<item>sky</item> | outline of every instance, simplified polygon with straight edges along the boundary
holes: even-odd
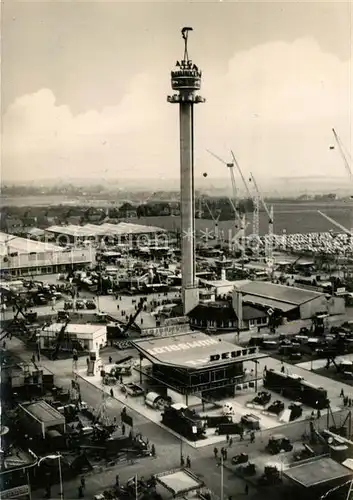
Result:
[[[299,176],[346,176],[344,165],[337,150],[330,150],[333,139],[331,130],[334,126],[347,149],[351,151],[352,131],[352,4],[348,2],[232,2],[226,1],[86,2],[16,2],[3,0],[2,23],[2,182],[81,179],[96,181],[134,179],[137,183],[147,179],[163,184],[179,177],[179,131],[177,106],[168,104],[166,98],[170,93],[170,72],[184,51],[180,30],[184,26],[193,26],[193,32],[189,36],[189,55],[204,72],[201,93],[207,103],[197,105],[195,111],[195,183],[202,183],[203,173],[210,179],[228,178],[227,168],[207,153],[209,149],[228,161],[232,148],[246,176],[251,171],[259,179]]]

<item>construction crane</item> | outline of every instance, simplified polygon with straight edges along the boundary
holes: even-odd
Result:
[[[349,164],[353,162],[349,153],[345,148],[342,142],[334,128],[332,130],[333,135],[341,157],[343,161],[344,165],[349,177],[351,185],[353,185],[353,175],[351,165]],[[319,214],[325,218],[331,223],[335,226],[340,229],[346,234],[347,234],[351,237],[351,241],[353,241],[353,205],[351,208],[351,229],[349,230],[339,223],[322,212],[318,211]],[[335,150],[335,146],[330,146],[330,150]],[[353,197],[351,195],[351,200]]]
[[[207,202],[205,200],[204,203],[214,223],[214,235],[216,240],[220,239],[219,238],[219,229],[218,224],[221,213],[220,211],[218,215],[216,218],[213,214]]]
[[[256,181],[252,173],[250,173],[250,177],[254,186],[257,196],[263,207],[268,217],[269,222],[267,238],[265,244],[265,249],[266,261],[269,267],[272,271],[273,265],[273,224],[274,220],[273,207],[269,209],[264,199],[261,194]]]
[[[59,350],[64,339],[65,332],[67,327],[70,322],[70,318],[68,317],[65,321],[58,334],[56,338],[56,344],[53,352],[51,356],[52,361],[53,360],[56,360],[58,356]]]
[[[350,180],[353,185],[353,175],[351,167],[349,163],[349,159],[352,164],[352,160],[351,157],[349,153],[344,146],[341,140],[336,132],[334,128],[332,130],[336,144],[337,144],[339,152],[343,160],[344,164],[345,167],[350,179]],[[331,147],[332,150],[335,147]]]
[[[203,199],[202,194],[200,194],[198,201],[198,210],[196,212],[195,217],[200,219],[204,218],[203,217],[204,212],[202,207]]]
[[[3,341],[12,331],[15,326],[18,330],[19,324],[18,326],[19,318],[20,314],[22,317],[21,325],[27,334],[29,339],[31,335],[31,331],[27,328],[26,323],[29,319],[23,309],[23,305],[18,297],[15,293],[10,290],[6,290],[6,294],[8,294],[12,298],[13,302],[13,306],[15,309],[15,313],[13,317],[2,330],[0,336],[0,341]]]
[[[131,315],[129,320],[124,327],[121,333],[122,336],[124,336],[128,337],[128,331],[130,328],[135,322],[138,316],[141,312],[143,310],[144,302],[141,298],[136,311],[134,314],[135,315]]]
[[[334,128],[332,130],[336,144],[338,148],[340,154],[349,177],[351,187],[353,187],[353,175],[351,166],[352,162],[352,159],[349,153],[346,149]],[[353,205],[351,204],[350,224],[351,228],[351,234],[353,231]],[[350,196],[351,202],[353,198],[353,192]]]
[[[232,154],[233,161],[237,168],[243,182],[247,194],[253,203],[253,212],[252,231],[253,237],[255,237],[257,243],[259,240],[259,212],[260,202],[259,197],[257,191],[255,191],[255,194],[252,194],[246,181],[242,171],[233,151],[231,149],[231,156]],[[255,247],[255,257],[258,257],[258,244]]]
[[[232,198],[229,198],[229,201],[234,212],[235,218],[235,229],[238,231],[232,241],[236,242],[238,235],[240,235],[242,242],[244,242],[245,236],[246,225],[245,218],[245,213],[242,217],[239,212],[239,206],[238,201],[236,184],[235,180],[234,169],[235,164],[232,162],[227,162],[214,153],[207,149],[207,152],[215,158],[226,166],[229,170],[231,179],[232,193]],[[245,245],[242,243],[241,248],[242,258],[246,257],[245,256]]]

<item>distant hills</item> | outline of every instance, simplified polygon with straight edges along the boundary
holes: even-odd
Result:
[[[353,194],[353,185],[350,190],[348,177],[344,176],[338,177],[316,176],[298,177],[280,177],[274,178],[258,177],[257,182],[261,191],[264,196],[272,196],[280,198],[290,196],[298,196],[303,194],[312,195],[323,193],[334,193],[340,196],[345,196]],[[84,189],[91,191],[96,185],[108,192],[136,192],[175,191],[179,182],[179,178],[168,178],[158,179],[153,178],[139,179],[96,179],[89,179],[73,178],[53,181],[52,179],[44,179],[39,182],[33,183],[3,183],[4,186],[18,186],[42,188],[43,194],[49,194],[45,192],[54,186],[58,188],[62,186],[70,186]],[[222,196],[230,194],[230,183],[228,178],[214,178],[210,179],[206,178],[199,179],[195,177],[195,188],[203,192],[215,196]],[[241,181],[237,178],[237,188],[241,196],[245,196],[245,189]]]

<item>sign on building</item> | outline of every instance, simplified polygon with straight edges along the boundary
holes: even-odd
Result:
[[[151,336],[156,337],[165,337],[177,334],[188,333],[190,332],[190,328],[189,324],[178,324],[174,325],[166,326],[154,328],[141,329],[141,336],[147,337]]]
[[[170,352],[185,351],[196,348],[203,347],[208,347],[212,345],[218,344],[218,341],[212,338],[208,338],[210,339],[198,340],[189,342],[185,342],[177,344],[173,344],[159,347],[156,347],[152,349],[147,349],[148,353],[152,355],[156,355],[165,353]]]
[[[164,326],[168,326],[185,324],[189,324],[189,318],[186,316],[182,316],[178,317],[170,318],[165,319],[163,327]]]

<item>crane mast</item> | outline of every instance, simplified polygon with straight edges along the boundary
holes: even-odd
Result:
[[[266,261],[270,270],[272,270],[273,266],[273,223],[274,219],[273,206],[269,210],[264,199],[261,194],[256,181],[252,173],[250,173],[250,177],[252,181],[256,191],[257,195],[257,199],[261,202],[268,217],[268,233],[265,237],[265,251]]]
[[[245,244],[244,246],[246,224],[245,217],[245,213],[241,216],[239,212],[238,202],[237,197],[237,191],[235,178],[234,171],[234,162],[227,162],[209,150],[206,151],[215,158],[222,163],[228,168],[230,172],[232,191],[232,196],[229,200],[235,215],[235,226],[236,232],[235,236],[231,238],[231,242],[236,247],[240,235],[241,245],[241,253],[243,259],[245,256]]]
[[[220,216],[220,212],[219,214],[216,219],[216,216],[215,218],[207,202],[205,200],[204,203],[214,223],[214,231],[215,239],[218,240],[219,238],[219,232],[218,223]]]
[[[233,151],[231,149],[231,153],[234,163],[237,168],[244,185],[246,191],[248,196],[253,202],[253,210],[252,233],[254,238],[255,236],[256,244],[254,249],[254,255],[257,259],[259,256],[259,244],[258,246],[259,238],[259,198],[256,191],[254,195],[252,194],[246,181],[242,171]]]
[[[334,137],[335,141],[337,145],[341,156],[346,170],[349,176],[351,187],[353,187],[353,176],[352,169],[350,165],[347,157],[349,154],[345,152],[345,149],[342,142],[339,137],[334,128],[332,130]],[[350,196],[350,221],[351,231],[350,229],[351,237],[351,244],[353,244],[353,235],[352,237],[353,229],[353,202],[352,200],[353,196],[353,192]],[[349,158],[351,162],[352,162],[351,158]]]
[[[342,142],[339,137],[334,128],[332,130],[336,144],[337,144],[339,151],[344,163],[344,165],[349,176],[351,182],[353,185],[353,175],[351,167],[347,158],[348,154],[348,153],[345,152],[345,149]]]

